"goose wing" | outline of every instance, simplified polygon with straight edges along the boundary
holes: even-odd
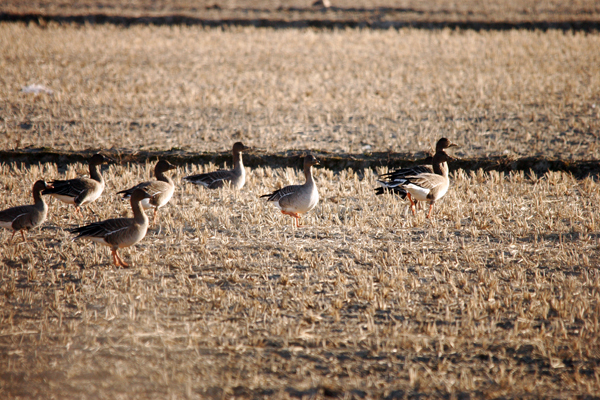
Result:
[[[92,184],[89,179],[72,179],[70,180],[57,180],[51,182],[52,188],[49,188],[42,191],[42,195],[48,194],[52,194],[76,198],[92,188]]]
[[[119,218],[117,219],[111,219],[94,223],[73,229],[70,232],[78,235],[73,239],[86,238],[97,238],[104,239],[107,243],[111,243],[111,237],[127,230],[134,224],[134,220],[131,218]]]
[[[159,194],[169,190],[170,186],[168,183],[159,181],[149,181],[147,182],[143,182],[129,189],[118,192],[116,194],[123,194],[123,199],[129,199],[131,196],[134,190],[138,189],[142,189],[148,194],[153,197]]]
[[[301,185],[291,185],[282,188],[271,193],[260,196],[262,198],[266,197],[268,201],[275,202],[279,202],[283,198],[287,197],[296,193],[300,189]]]
[[[225,182],[230,181],[234,178],[233,172],[229,170],[219,170],[212,172],[206,173],[184,177],[183,179],[191,183],[204,186],[213,189],[223,187]]]
[[[409,184],[412,184],[421,188],[431,190],[441,185],[445,184],[448,180],[444,176],[433,173],[425,173],[414,176],[407,176],[405,179],[405,183],[402,184],[403,187]]]
[[[424,173],[433,173],[433,168],[428,165],[419,165],[421,166],[416,166],[408,168],[404,168],[400,169],[384,174],[380,175],[380,178],[386,178],[390,181],[395,180],[393,179],[403,178],[407,176],[413,176],[418,175]]]

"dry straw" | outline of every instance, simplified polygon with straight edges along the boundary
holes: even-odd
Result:
[[[513,175],[454,172],[450,191],[440,203],[433,221],[411,215],[406,202],[372,193],[377,176],[368,170],[362,178],[349,169],[338,174],[319,168],[315,174],[323,202],[304,219],[307,226],[296,230],[289,220],[257,197],[273,187],[302,180],[299,170],[252,169],[245,189],[213,191],[179,183],[173,201],[163,209],[159,225],[139,244],[123,254],[136,265],[130,270],[113,268],[107,248],[88,243],[72,242],[66,229],[78,222],[67,207],[51,201],[49,222],[30,236],[31,244],[7,245],[8,231],[2,234],[0,341],[6,359],[2,390],[3,395],[28,397],[43,392],[65,397],[126,393],[153,397],[296,396],[302,393],[368,393],[375,398],[395,392],[437,394],[473,391],[488,396],[564,395],[571,396],[598,392],[598,242],[594,216],[600,190],[593,179],[577,181],[565,174],[551,173],[539,178],[520,173]],[[128,207],[114,192],[152,176],[154,162],[143,165],[110,165],[105,173],[108,184],[102,199],[85,210],[88,221],[129,214]],[[2,197],[1,208],[29,199],[29,180],[62,175],[54,164],[23,166],[2,164],[2,185],[12,194]],[[176,174],[181,177],[203,166],[181,166]],[[87,169],[83,164],[70,167],[66,175],[75,175]]]
[[[246,29],[212,30],[190,27],[51,26],[44,28],[3,23],[0,27],[0,96],[7,106],[0,108],[0,147],[9,148],[32,146],[63,149],[114,148],[166,150],[174,147],[194,151],[226,150],[238,139],[265,150],[312,149],[347,152],[380,151],[423,151],[443,134],[464,145],[459,155],[537,155],[567,159],[600,159],[597,133],[599,129],[600,47],[598,34],[526,31],[486,32],[421,31],[417,30],[366,31],[354,30],[333,31]],[[22,87],[38,83],[55,91],[52,96],[20,93]]]
[[[599,197],[598,182],[559,173],[542,175],[453,171],[450,191],[437,205],[433,220],[411,215],[406,203],[387,196],[374,196],[375,171],[315,171],[322,202],[302,220],[308,225],[300,229],[257,196],[303,180],[298,170],[263,167],[250,171],[244,190],[209,191],[179,182],[182,176],[215,169],[214,164],[178,168],[176,194],[144,241],[122,253],[136,268],[114,269],[107,248],[72,240],[66,229],[80,223],[66,207],[51,200],[49,221],[30,235],[31,244],[7,244],[8,231],[0,233],[0,398],[60,397],[197,398],[250,397],[337,397],[398,398],[421,394],[452,397],[586,397],[600,393],[598,230],[595,219]],[[312,149],[346,152],[423,151],[443,135],[462,145],[458,156],[535,155],[573,159],[598,159],[599,36],[595,34],[514,31],[500,32],[313,30],[203,29],[195,27],[33,26],[0,23],[0,146],[5,149],[30,146],[68,150],[120,148],[166,150],[176,146],[192,151],[225,151],[237,140],[265,150]],[[86,165],[0,163],[0,209],[29,202],[31,185],[36,179],[71,178],[86,173]],[[153,162],[143,165],[109,165],[104,196],[84,211],[87,221],[129,215],[129,206],[114,193],[152,177]],[[22,88],[36,83],[53,90],[53,96],[21,93]]]

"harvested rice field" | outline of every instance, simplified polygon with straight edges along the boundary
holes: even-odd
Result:
[[[599,34],[527,31],[498,32],[398,30],[381,31],[359,30],[328,31],[233,28],[227,30],[180,27],[51,26],[47,28],[17,24],[0,24],[0,100],[0,146],[5,149],[33,147],[67,150],[104,149],[219,151],[230,149],[232,143],[240,139],[268,152],[304,149],[349,153],[384,151],[416,152],[429,149],[441,135],[463,145],[456,155],[460,157],[503,155],[509,157],[540,156],[570,160],[600,159],[600,51]],[[22,90],[33,85],[41,85],[53,93],[36,95]]]
[[[374,196],[378,175],[389,171],[384,162],[354,170],[329,164],[314,171],[321,202],[302,218],[302,228],[259,196],[305,180],[300,170],[252,162],[243,190],[224,189],[213,191],[182,182],[182,177],[224,166],[181,161],[173,172],[176,192],[142,242],[119,253],[133,268],[115,268],[108,248],[85,240],[73,241],[68,229],[107,218],[131,216],[130,205],[115,193],[151,178],[156,158],[139,163],[114,162],[102,168],[107,187],[99,200],[82,208],[82,219],[70,207],[50,197],[48,220],[28,234],[27,244],[6,229],[0,230],[0,399],[150,398],[165,399],[279,398],[302,399],[526,398],[597,399],[600,388],[600,243],[597,206],[600,202],[600,183],[595,173],[575,177],[563,172],[468,170],[457,167],[463,160],[499,157],[516,160],[529,157],[573,163],[600,161],[600,37],[597,32],[421,30],[210,28],[194,26],[28,24],[1,22],[0,35],[0,209],[31,203],[31,188],[36,179],[66,179],[88,174],[87,166],[66,156],[101,151],[114,154],[181,152],[187,154],[226,152],[236,140],[254,148],[252,155],[313,153],[334,154],[342,160],[377,152],[423,154],[443,135],[461,146],[448,152],[459,160],[450,163],[450,189],[426,220],[427,206],[412,215],[408,202],[392,195]],[[67,3],[39,1],[34,12],[95,12],[98,2],[80,2],[76,11]],[[11,151],[49,151],[65,155],[62,163],[10,158]],[[127,7],[106,1],[103,12],[125,15],[148,11],[146,2],[129,2]],[[255,3],[225,3],[220,10],[199,1],[202,12],[237,13]],[[532,3],[527,12],[555,10],[553,15],[567,15],[558,3]],[[514,2],[497,2],[512,21],[520,12]],[[167,15],[178,8],[192,12],[187,2],[164,2]],[[6,2],[1,12],[27,12],[19,2]],[[432,13],[453,7],[441,1],[424,3]],[[571,2],[575,15],[594,8],[585,2]],[[494,9],[465,2],[477,13],[495,16]],[[311,4],[281,3],[293,15]],[[347,2],[355,10],[366,5]]]
[[[56,397],[214,398],[235,397],[318,398],[322,397],[401,398],[422,395],[438,397],[559,397],[592,396],[599,392],[599,256],[595,206],[600,200],[598,182],[592,179],[576,180],[562,173],[549,173],[540,179],[519,174],[510,175],[454,172],[450,193],[435,207],[433,220],[425,220],[423,210],[413,217],[406,203],[386,196],[373,196],[376,175],[370,171],[361,177],[349,170],[338,174],[317,168],[316,177],[322,201],[304,220],[305,226],[295,230],[291,219],[257,197],[276,187],[303,180],[295,170],[262,168],[251,170],[244,191],[211,191],[180,183],[171,204],[160,210],[159,222],[141,243],[121,254],[134,268],[113,268],[108,249],[85,241],[72,242],[67,229],[79,223],[68,207],[50,199],[50,217],[42,229],[32,232],[27,243],[9,244],[9,232],[2,231],[0,346],[4,368],[0,377],[2,398]],[[100,201],[84,208],[86,222],[129,214],[131,210],[115,193],[151,176],[153,164],[143,165],[110,165],[104,174],[109,186]],[[1,184],[11,196],[2,196],[2,209],[29,200],[29,185],[34,179],[64,175],[52,164],[26,167],[3,164]],[[84,165],[72,165],[64,172],[68,178],[85,172]],[[185,164],[176,173],[178,177],[203,169]]]

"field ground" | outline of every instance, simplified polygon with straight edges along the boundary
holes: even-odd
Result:
[[[316,170],[322,203],[304,219],[307,226],[294,230],[289,219],[257,197],[276,186],[301,180],[294,170],[261,168],[251,171],[246,190],[213,192],[181,184],[171,204],[162,209],[159,223],[136,248],[122,253],[136,265],[129,271],[112,267],[108,250],[86,242],[73,242],[65,229],[78,223],[65,207],[51,201],[51,217],[42,230],[32,232],[30,244],[8,244],[9,232],[2,232],[0,353],[5,367],[0,376],[0,396],[6,398],[60,398],[101,397],[151,398],[344,396],[401,398],[414,395],[494,397],[556,397],[593,396],[600,390],[599,315],[600,282],[596,206],[600,200],[599,183],[590,178],[578,181],[562,173],[550,173],[541,179],[512,175],[455,172],[450,193],[436,207],[433,221],[425,220],[423,212],[413,218],[404,202],[372,194],[376,176],[370,173],[360,182],[354,173]],[[113,193],[151,175],[152,165],[111,165],[105,174],[109,183],[104,197],[85,212],[88,220],[126,214],[128,207]],[[27,186],[37,178],[61,176],[54,164],[21,168],[4,163],[1,183],[13,196],[2,196],[2,209],[28,199]],[[179,177],[200,169],[187,165],[176,171]],[[85,171],[84,165],[69,167],[67,177]]]
[[[315,172],[322,200],[298,228],[258,195],[303,179],[297,170],[264,166],[248,169],[250,179],[243,191],[208,191],[181,183],[180,177],[216,166],[181,163],[176,173],[177,191],[171,203],[161,210],[159,223],[141,243],[121,254],[135,268],[115,269],[108,250],[87,242],[72,242],[67,229],[79,223],[68,208],[51,199],[49,221],[30,234],[28,243],[9,244],[10,231],[0,232],[0,398],[389,398],[596,398],[600,392],[600,242],[597,213],[600,195],[597,175],[580,179],[553,171],[542,176],[462,170],[451,164],[451,191],[436,205],[434,220],[425,220],[423,210],[414,218],[402,200],[373,194],[378,170],[319,169]],[[538,157],[566,162],[599,161],[600,37],[597,33],[544,31],[290,30],[164,26],[32,25],[0,23],[0,148],[60,151],[225,151],[238,139],[264,152],[320,150],[337,154],[381,152],[423,152],[443,134],[462,145],[452,153],[459,157]],[[23,163],[0,159],[0,209],[31,201],[29,191],[35,179],[73,177],[87,172],[81,163]],[[87,222],[131,213],[114,192],[151,177],[152,163],[110,164],[104,173],[108,184],[103,198],[83,211]],[[53,94],[27,95],[21,88],[36,84],[47,86]]]
[[[449,195],[437,206],[434,220],[410,216],[405,202],[372,194],[376,176],[370,173],[361,181],[349,170],[336,175],[327,170],[316,170],[322,203],[305,218],[306,227],[294,230],[289,219],[256,197],[279,185],[302,179],[292,170],[253,169],[245,191],[210,192],[189,186],[180,186],[171,204],[161,212],[160,222],[135,249],[122,254],[136,266],[129,271],[112,267],[108,250],[85,242],[72,242],[65,229],[77,223],[67,208],[51,201],[51,217],[43,229],[32,233],[30,244],[8,244],[9,232],[2,232],[0,353],[5,367],[0,377],[0,395],[14,398],[48,397],[62,398],[97,397],[182,398],[189,397],[333,396],[401,398],[418,394],[441,396],[471,393],[474,397],[568,397],[597,394],[600,388],[598,239],[595,213],[599,198],[598,182],[591,179],[576,181],[568,175],[552,173],[537,181],[517,174],[511,176],[455,173]],[[128,207],[113,193],[151,175],[151,165],[111,166],[105,174],[109,183],[104,197],[86,212],[89,220],[127,214]],[[52,163],[24,169],[4,164],[1,183],[13,196],[2,196],[2,209],[29,198],[28,185],[39,177],[61,176]],[[177,176],[199,170],[196,166],[182,166]],[[81,165],[66,171],[69,177],[86,169]]]
[[[415,152],[429,149],[440,136],[447,136],[462,146],[455,155],[463,158],[502,155],[511,157],[538,156],[568,160],[600,160],[599,124],[600,114],[600,36],[596,34],[528,31],[486,32],[423,31],[408,29],[397,31],[345,30],[341,31],[279,30],[249,28],[209,29],[194,27],[51,26],[47,28],[0,23],[0,146],[5,149],[29,147],[74,150],[97,149],[219,151],[230,149],[232,142],[240,140],[268,152],[311,149],[347,153],[384,151]],[[44,85],[53,91],[52,95],[23,94],[22,87],[35,84]]]

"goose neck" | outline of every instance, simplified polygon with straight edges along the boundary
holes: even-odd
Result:
[[[147,224],[148,222],[148,218],[144,211],[143,210],[141,204],[141,200],[134,201],[132,197],[131,202],[131,207],[132,209],[135,222],[141,225]]]
[[[306,178],[306,184],[313,184],[314,182],[312,173],[312,169],[310,165],[306,165],[305,167],[304,165],[304,174]]]
[[[243,162],[242,160],[242,156],[241,152],[235,151],[233,153],[233,157],[234,169],[236,170],[240,170],[244,168]]]
[[[105,183],[101,173],[100,172],[100,165],[96,164],[90,164],[89,168],[90,174],[90,178],[101,183]]]
[[[172,180],[169,176],[165,175],[165,171],[161,171],[155,174],[155,175],[158,181],[160,181],[168,183],[172,185],[173,185],[173,181]]]
[[[41,196],[41,191],[44,189],[40,189],[38,190],[34,190],[33,193],[34,205],[39,208],[43,208],[42,209],[46,207],[46,204],[42,195]]]

